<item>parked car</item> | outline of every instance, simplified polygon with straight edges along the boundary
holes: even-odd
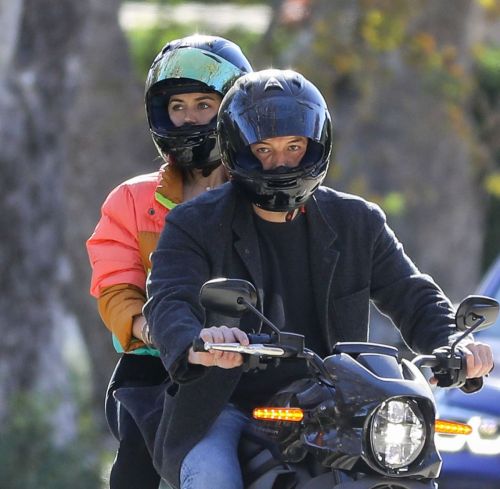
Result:
[[[500,318],[496,323],[488,329],[475,334],[476,339],[489,343],[493,348],[496,367],[485,380],[484,386],[479,392],[467,395],[456,389],[446,390],[436,390],[436,398],[438,413],[441,418],[465,422],[473,426],[473,434],[466,436],[436,435],[436,443],[444,461],[439,484],[439,489],[500,489]],[[475,293],[495,298],[500,302],[500,255],[486,274]]]

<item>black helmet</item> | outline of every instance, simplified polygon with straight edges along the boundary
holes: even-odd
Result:
[[[230,172],[232,182],[240,188],[251,202],[264,209],[272,211],[290,211],[304,204],[322,182],[327,172],[332,143],[330,115],[324,98],[314,85],[298,73],[290,70],[275,70],[271,69],[245,75],[236,82],[224,99],[219,110],[218,125],[219,143],[221,150],[223,162]],[[299,165],[294,168],[281,167],[275,170],[264,171],[259,161],[250,150],[251,144],[267,139],[281,136],[301,136],[309,138],[307,150]]]
[[[253,70],[237,44],[219,37],[199,35],[195,35],[168,42],[154,60],[147,77],[145,89],[146,110],[152,138],[162,158],[167,160],[168,155],[173,156],[174,163],[185,169],[217,167],[220,162],[220,153],[216,138],[216,116],[210,123],[203,125],[187,125],[175,127],[166,110],[169,98],[174,94],[196,92],[216,92],[223,96],[240,76]]]

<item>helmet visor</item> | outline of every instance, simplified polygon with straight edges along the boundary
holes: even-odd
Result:
[[[220,94],[224,94],[243,73],[241,70],[225,59],[215,54],[206,52],[199,49],[185,47],[187,48],[177,49],[165,54],[157,63],[152,66],[148,77],[153,80],[158,81],[181,78],[194,80],[206,84],[209,89],[219,92]]]
[[[240,116],[238,120],[239,129],[243,140],[243,144],[248,145],[272,138],[286,136],[303,136],[319,143],[324,135],[325,123],[328,114],[323,110],[318,110],[318,106],[298,100],[290,103],[290,97],[274,97],[259,104],[249,105],[245,113]]]

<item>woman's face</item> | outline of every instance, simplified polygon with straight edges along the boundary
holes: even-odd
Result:
[[[299,165],[307,149],[308,141],[307,137],[297,136],[285,136],[283,137],[277,137],[263,140],[257,143],[251,144],[250,148],[253,154],[261,163],[264,170],[273,170],[281,166],[285,166],[289,168],[294,168]]]
[[[199,125],[203,125],[208,124],[217,113],[222,99],[220,95],[216,93],[206,93],[197,92],[193,93],[177,94],[171,97],[168,103],[168,114],[174,126],[179,127],[186,124]]]

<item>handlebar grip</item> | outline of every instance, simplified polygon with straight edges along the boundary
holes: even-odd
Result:
[[[192,347],[194,352],[206,352],[205,347],[205,342],[202,338],[198,337],[193,340]]]
[[[271,335],[263,333],[248,333],[249,344],[267,344],[272,343],[272,339]],[[202,338],[198,337],[193,340],[192,347],[194,352],[206,352],[205,346],[205,342]]]
[[[433,373],[438,382],[437,385],[440,387],[462,387],[466,381],[467,368],[464,354],[459,349],[452,352],[450,347],[444,347],[434,351],[437,361],[437,365],[432,368]]]
[[[263,333],[248,333],[247,335],[250,344],[268,344],[273,342],[271,336],[271,335]]]

